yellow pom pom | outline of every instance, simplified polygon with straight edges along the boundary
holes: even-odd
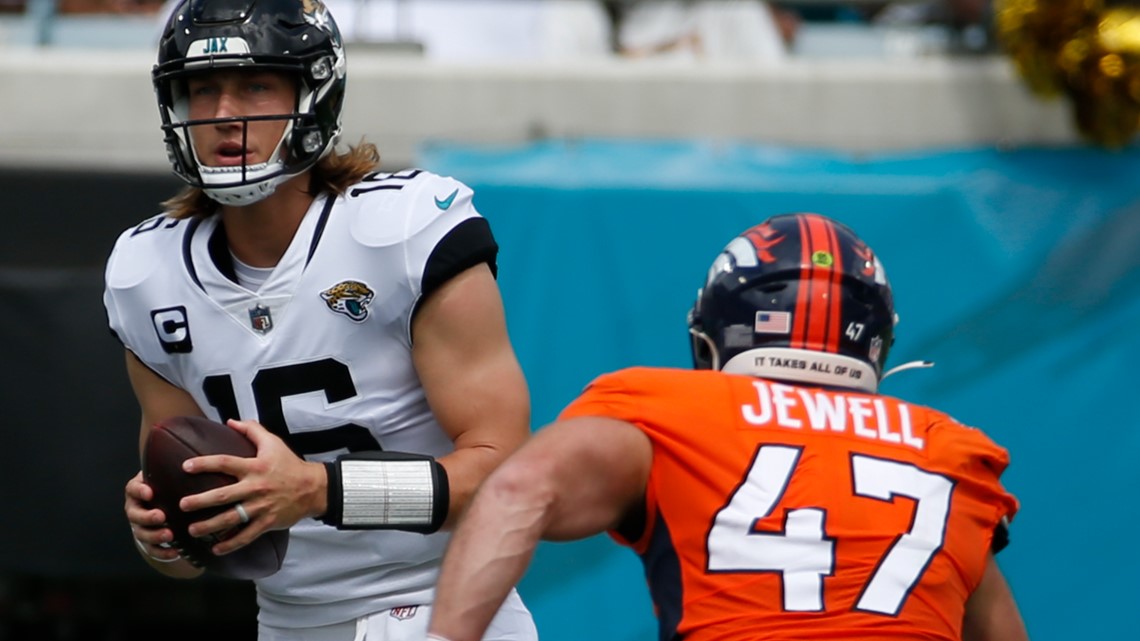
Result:
[[[1089,140],[1106,147],[1121,147],[1129,142],[1140,126],[1140,7],[1115,5],[1107,9],[1104,0],[995,0],[995,31],[1018,71],[1032,91],[1043,96],[1065,95],[1072,101],[1077,129]]]

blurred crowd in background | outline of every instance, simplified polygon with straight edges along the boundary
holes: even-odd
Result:
[[[652,57],[776,61],[793,50],[803,25],[836,24],[882,27],[936,27],[946,34],[941,50],[953,53],[987,53],[995,50],[989,0],[784,0],[778,3],[761,0],[326,0],[348,42],[416,48],[429,57],[442,59],[577,58],[616,55],[637,58]],[[177,1],[173,0],[0,0],[0,16],[32,12],[72,15],[127,14],[164,16]]]

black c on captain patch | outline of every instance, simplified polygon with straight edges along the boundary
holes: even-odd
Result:
[[[184,306],[177,306],[168,308],[156,309],[151,312],[152,323],[163,350],[167,353],[189,353],[192,349],[192,343],[188,325],[187,313]]]

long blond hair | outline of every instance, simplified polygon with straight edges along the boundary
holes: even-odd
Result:
[[[357,145],[351,146],[343,153],[333,152],[323,158],[311,169],[309,188],[309,193],[315,196],[326,191],[336,195],[341,195],[352,185],[357,183],[367,174],[375,171],[379,168],[380,160],[379,152],[374,144],[363,140]],[[160,203],[168,217],[178,219],[210,216],[216,209],[217,205],[201,188],[188,186],[176,195]]]

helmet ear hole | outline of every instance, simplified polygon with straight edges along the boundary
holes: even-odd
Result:
[[[715,369],[716,361],[713,344],[706,335],[697,328],[690,328],[690,338],[694,369]]]

